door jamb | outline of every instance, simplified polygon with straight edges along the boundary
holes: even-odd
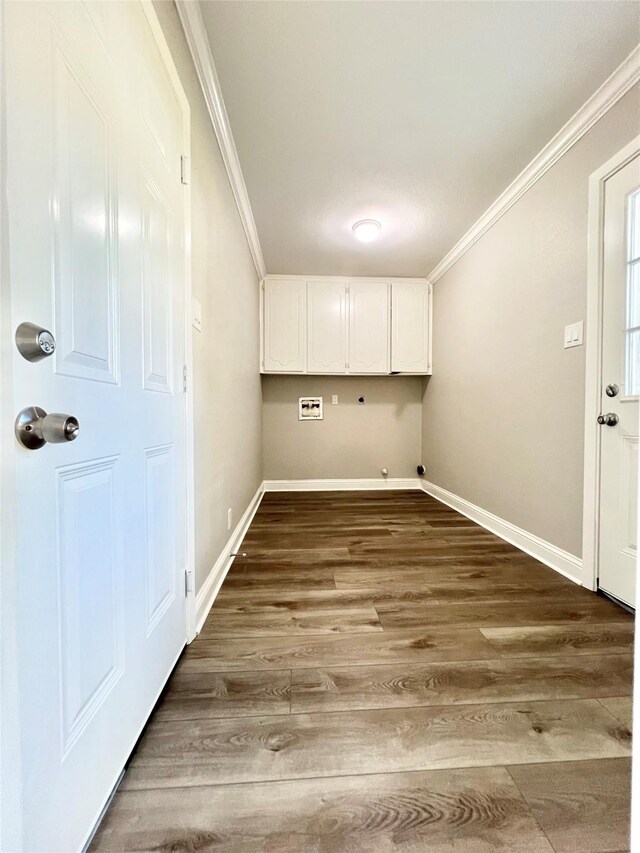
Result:
[[[603,260],[604,194],[606,181],[640,154],[640,136],[638,136],[594,172],[589,179],[588,226],[588,259],[586,335],[585,412],[584,442],[583,560],[584,586],[594,591],[597,589],[598,575],[600,468],[600,443],[601,433],[596,420],[600,410],[602,373]]]
[[[186,540],[185,569],[190,582],[186,584],[185,611],[185,635],[187,644],[196,637],[195,558],[195,485],[194,434],[193,334],[191,318],[192,313],[191,184],[189,170],[187,170],[186,181],[183,185],[184,221],[183,246],[184,273],[184,363],[185,375],[184,392],[185,414],[185,469],[186,505],[185,512]],[[152,0],[140,0],[144,12],[175,94],[181,106],[183,118],[182,129],[182,154],[188,165],[191,157],[190,106],[171,53],[153,6]]]

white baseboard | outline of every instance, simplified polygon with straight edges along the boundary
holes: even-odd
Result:
[[[582,560],[566,551],[454,494],[428,481],[421,481],[421,487],[428,494],[459,512],[475,522],[561,574],[577,584],[582,585],[583,569]]]
[[[263,484],[265,492],[298,491],[327,491],[392,490],[420,489],[420,481],[416,478],[385,478],[376,479],[319,479],[297,480],[265,480]]]
[[[241,518],[196,597],[196,635],[200,632],[234,559],[232,555],[240,544],[246,533],[260,504],[264,491],[264,483],[261,483],[245,512]]]

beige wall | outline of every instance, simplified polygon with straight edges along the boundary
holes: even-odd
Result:
[[[638,134],[638,87],[626,95],[548,172],[434,285],[434,374],[425,384],[423,404],[423,450],[427,479],[576,555],[581,555],[585,354],[584,347],[563,350],[563,326],[586,317],[588,176]]]
[[[174,4],[162,1],[154,5],[191,107],[191,165],[193,293],[202,304],[203,332],[194,331],[196,564],[196,591],[200,588],[228,539],[227,508],[232,507],[234,527],[262,480],[262,424],[260,379],[258,374],[259,354],[259,283],[201,90]]]
[[[416,466],[420,461],[421,425],[421,379],[417,377],[328,377],[263,375],[263,397],[264,473],[265,479],[368,478],[380,477],[380,469],[387,466],[390,477],[416,477]],[[324,421],[300,422],[298,418],[298,398],[307,395],[324,397]],[[331,405],[332,394],[338,394],[339,405]],[[359,405],[356,398],[365,395],[365,405]]]

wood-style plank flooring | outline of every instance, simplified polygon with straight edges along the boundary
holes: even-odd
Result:
[[[421,492],[267,493],[240,549],[247,555],[236,559],[199,637],[186,649],[91,846],[93,850],[312,853],[486,853],[494,850],[569,853],[617,853],[628,850],[633,619],[625,611],[581,588]]]

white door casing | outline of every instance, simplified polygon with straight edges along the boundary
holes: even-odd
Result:
[[[27,319],[54,331],[56,355],[35,364],[24,360],[13,346],[13,412],[32,405],[75,415],[81,424],[78,440],[28,451],[14,444],[19,703],[21,732],[21,842],[24,850],[76,850],[84,844],[186,639],[185,569],[190,568],[191,463],[189,397],[183,391],[183,369],[190,357],[185,306],[188,293],[188,190],[181,184],[181,155],[188,155],[189,110],[150,3],[52,3],[6,5],[8,239],[13,329]]]
[[[638,389],[629,387],[630,369],[640,370],[638,349],[634,355],[625,344],[635,334],[627,330],[632,322],[628,301],[632,282],[636,281],[636,294],[640,294],[640,266],[634,262],[639,240],[631,240],[636,206],[635,229],[640,225],[637,214],[639,199],[635,192],[640,186],[640,138],[627,146],[590,178],[589,233],[589,279],[587,325],[587,372],[585,418],[585,483],[583,560],[586,586],[603,589],[628,604],[635,605],[635,586],[637,551],[636,517],[638,484]],[[619,419],[614,425],[599,424],[597,418],[611,413]],[[605,393],[608,385],[616,385],[620,390],[611,397]]]
[[[613,414],[620,420],[613,426],[601,425],[600,517],[599,522],[599,587],[633,607],[635,600],[637,544],[638,457],[638,418],[640,386],[640,156],[607,180],[605,185],[603,251],[602,384],[600,405],[603,415]],[[614,397],[607,396],[605,387],[615,385],[620,389]]]

